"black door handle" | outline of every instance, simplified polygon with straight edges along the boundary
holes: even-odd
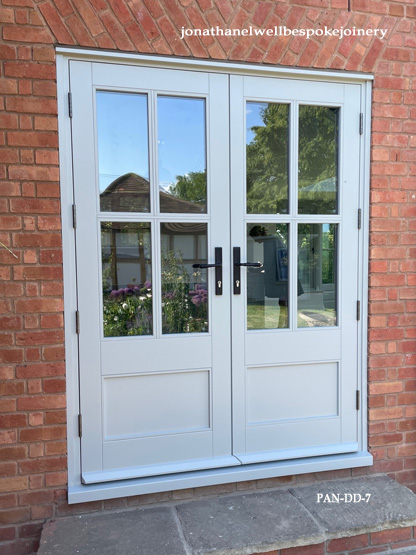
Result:
[[[259,268],[263,267],[263,264],[259,262],[253,263],[255,262],[248,262],[242,263],[240,260],[240,247],[233,247],[233,269],[234,267],[233,276],[233,292],[237,295],[241,294],[241,267],[250,267]]]
[[[205,269],[215,267],[215,295],[222,295],[222,248],[216,246],[215,251],[215,263],[213,264],[204,263],[198,264],[193,264],[192,267],[195,268]]]
[[[241,263],[237,263],[236,266],[242,267],[240,266],[247,267],[254,267],[259,268],[263,267],[263,264],[259,262],[255,263],[249,262],[243,263],[239,262]]]

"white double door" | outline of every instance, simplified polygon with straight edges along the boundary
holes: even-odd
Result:
[[[76,61],[70,62],[74,189],[77,219],[75,234],[78,296],[82,480],[90,483],[344,452],[357,451],[357,336],[359,157],[359,86],[352,85]]]

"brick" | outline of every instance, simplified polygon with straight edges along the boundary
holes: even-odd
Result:
[[[58,346],[54,347],[45,347],[43,350],[43,361],[57,361],[64,360],[65,356],[65,352],[64,347]],[[44,389],[45,393],[52,392],[65,391],[65,383],[61,382],[54,384],[55,390],[47,389],[48,386],[52,388],[52,384],[47,386],[46,381],[44,384]]]
[[[28,460],[20,462],[20,469],[22,473],[27,474],[40,473],[54,471],[61,471],[66,469],[66,457],[56,457],[54,458],[40,458],[36,460]]]
[[[57,107],[56,100],[47,98],[30,98],[8,97],[6,99],[6,109],[13,112],[48,115],[49,114],[57,115]],[[18,146],[48,146],[55,147],[57,146],[57,142],[53,144],[42,144],[37,143],[33,144],[30,142],[24,142],[21,137],[23,134],[16,133],[13,137],[15,142],[9,144],[15,144]],[[32,137],[37,134],[31,134]],[[41,134],[42,139],[45,136]],[[10,132],[7,136],[10,137]],[[36,78],[40,78],[37,75]]]
[[[65,427],[44,427],[40,428],[26,429],[20,432],[20,441],[25,442],[32,442],[47,441],[59,439],[64,439],[66,436],[66,432]]]
[[[61,312],[63,309],[63,301],[60,299],[32,299],[30,300],[18,300],[16,303],[16,312],[19,314],[30,312],[37,312],[41,313],[50,312]]]
[[[403,413],[403,409],[400,407],[389,407],[387,408],[383,408],[373,409],[369,411],[369,419],[372,421],[377,420],[381,420],[396,419],[402,417]]]
[[[388,544],[399,541],[407,540],[411,538],[411,534],[412,530],[411,528],[398,528],[400,529],[386,530],[379,532],[375,532],[371,534],[371,545],[375,545]]]
[[[19,477],[14,477],[0,478],[0,492],[4,493],[5,492],[14,492],[28,489],[28,476],[17,476]]]
[[[37,29],[21,25],[16,25],[10,26],[6,25],[3,29],[3,39],[15,42],[43,43],[53,43],[53,38],[50,32],[46,29]]]
[[[338,539],[330,540],[327,545],[327,553],[335,553],[365,547],[369,544],[369,534],[362,534],[362,535]]]
[[[0,363],[15,363],[22,362],[23,360],[23,350],[21,349],[9,349],[5,348],[7,349],[0,349]]]
[[[12,447],[3,447],[0,451],[0,460],[3,461],[12,460],[16,460],[24,458],[27,456],[27,448],[23,446],[14,446]]]
[[[323,555],[325,552],[325,544],[316,544],[318,545],[313,545],[297,547],[283,549],[280,551],[280,555]]]
[[[10,509],[6,511],[0,511],[0,525],[9,524],[27,521],[29,517],[29,510],[26,508],[20,508],[16,509]],[[17,555],[16,546],[13,546],[13,550],[9,551],[9,555]],[[0,492],[1,490],[1,483],[0,485]],[[3,555],[5,552],[3,550]]]
[[[45,490],[41,491],[35,491],[27,493],[23,493],[19,495],[19,504],[24,506],[25,505],[37,505],[45,503],[51,503],[54,499],[54,492],[51,490]]]
[[[61,408],[65,408],[66,404],[66,400],[64,395],[34,395],[36,396],[20,397],[17,400],[17,406],[18,410],[30,410],[28,411],[47,409]]]
[[[41,331],[20,332],[16,333],[16,345],[48,345],[58,343],[62,343],[63,339],[64,339],[62,331]]]

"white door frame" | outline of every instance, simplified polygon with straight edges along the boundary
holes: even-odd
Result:
[[[372,465],[372,457],[367,450],[367,405],[366,401],[367,381],[366,361],[367,355],[368,255],[369,221],[369,203],[371,87],[372,76],[365,74],[283,68],[264,66],[129,54],[57,47],[58,124],[59,138],[64,283],[66,365],[67,387],[68,447],[68,503],[75,503],[149,493],[280,476]],[[78,419],[79,405],[78,340],[75,315],[77,308],[75,249],[72,208],[73,204],[72,147],[68,94],[70,90],[69,60],[79,60],[165,68],[170,68],[241,75],[262,75],[270,77],[358,84],[361,92],[362,132],[360,144],[360,207],[363,215],[361,228],[359,261],[361,318],[357,327],[359,356],[358,381],[362,390],[358,433],[359,449],[357,453],[325,456],[287,461],[260,463],[238,467],[202,470],[197,472],[142,478],[114,483],[87,485],[81,484],[80,445]]]

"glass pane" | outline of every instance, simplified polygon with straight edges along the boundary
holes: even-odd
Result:
[[[167,213],[206,213],[207,184],[206,161],[206,154],[205,99],[158,96],[157,104],[158,112],[158,158],[160,202],[160,211]]]
[[[152,334],[152,289],[151,280],[152,272],[151,249],[151,227],[149,223],[101,222],[102,271],[104,337],[110,337],[146,335]]]
[[[98,156],[100,197],[100,211],[127,212],[149,212],[150,206],[148,135],[147,95],[99,91],[96,96],[97,110]]]
[[[207,223],[185,223],[173,222],[161,224],[162,292],[162,330],[163,334],[208,332],[208,276],[207,269],[194,269],[192,265],[198,263],[207,263]]]
[[[298,300],[298,327],[336,326],[337,320],[337,224],[298,224],[298,280],[301,290]]]
[[[264,224],[247,224],[247,261],[263,263],[263,268],[247,268],[247,329],[272,329],[287,328],[289,324],[288,312],[289,244],[288,240],[289,224],[279,224],[268,223]]]
[[[247,214],[265,214],[288,213],[288,195],[289,173],[288,169],[289,159],[289,104],[284,104],[253,102],[247,102],[246,109],[246,164],[247,186]]]
[[[319,106],[299,106],[299,159],[298,163],[299,183],[299,191],[298,210],[299,214],[337,214],[338,168],[338,117],[339,109]]]

